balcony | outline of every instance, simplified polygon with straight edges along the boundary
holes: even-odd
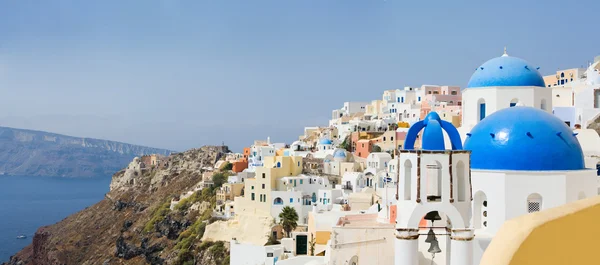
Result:
[[[345,184],[347,185],[342,185],[342,189],[345,190],[353,190],[353,186],[349,184]]]

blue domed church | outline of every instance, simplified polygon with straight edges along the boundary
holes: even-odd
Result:
[[[463,103],[463,108],[462,127],[471,128],[486,117],[499,110],[515,106],[527,106],[537,108],[551,113],[552,109],[552,90],[546,88],[542,75],[539,72],[537,66],[533,65],[522,59],[507,55],[506,50],[502,56],[489,60],[475,69],[466,88],[462,91]]]
[[[457,129],[443,120],[434,112],[429,113],[425,119],[412,125],[407,134],[404,146],[399,155],[400,170],[397,196],[398,214],[397,219],[396,264],[416,264],[408,249],[417,249],[426,256],[428,250],[415,247],[416,242],[409,242],[411,232],[416,233],[411,217],[424,215],[428,211],[435,210],[443,213],[440,220],[447,218],[452,235],[450,253],[446,253],[450,264],[478,265],[483,253],[503,224],[509,219],[598,195],[598,181],[596,169],[586,169],[583,151],[576,133],[552,113],[551,89],[545,88],[543,79],[536,67],[521,59],[508,56],[505,51],[503,56],[489,60],[476,69],[463,93],[463,126]],[[414,150],[414,142],[420,135],[422,142],[422,150]]]

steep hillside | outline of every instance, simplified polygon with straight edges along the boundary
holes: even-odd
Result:
[[[113,175],[111,190],[102,201],[53,225],[40,228],[34,235],[33,243],[11,258],[7,264],[13,265],[44,264],[185,264],[228,264],[228,245],[224,242],[200,242],[206,224],[211,221],[212,208],[215,202],[214,189],[208,188],[196,191],[201,178],[203,167],[211,166],[228,151],[226,147],[205,147],[171,155],[166,168],[140,169],[138,159],[131,162],[127,168]],[[195,191],[190,197],[183,198],[179,196],[190,191]],[[170,210],[171,203],[175,197],[177,201]]]
[[[122,168],[134,157],[146,154],[157,154],[168,155],[172,151],[134,145],[112,141],[74,137],[38,131],[0,127],[0,174],[24,176],[45,176],[78,177],[108,176]]]

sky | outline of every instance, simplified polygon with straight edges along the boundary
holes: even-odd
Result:
[[[40,130],[76,136],[98,138],[180,151],[208,144],[226,144],[236,152],[269,135],[274,142],[292,142],[302,133],[305,126],[326,125],[333,109],[340,108],[345,101],[368,101],[380,98],[383,90],[428,84],[465,86],[475,68],[487,60],[501,55],[505,45],[510,55],[522,58],[539,67],[542,74],[553,74],[556,70],[584,66],[600,53],[597,17],[600,1],[582,0],[572,5],[562,1],[415,1],[385,0],[206,0],[191,1],[159,0],[47,1],[22,0],[0,2],[0,126]]]

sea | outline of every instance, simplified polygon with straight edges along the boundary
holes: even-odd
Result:
[[[0,263],[8,261],[10,257],[32,242],[33,235],[39,227],[53,224],[72,214],[84,209],[100,201],[109,190],[111,176],[91,178],[76,178],[13,176],[0,176]],[[26,235],[27,239],[16,239],[20,235]]]

